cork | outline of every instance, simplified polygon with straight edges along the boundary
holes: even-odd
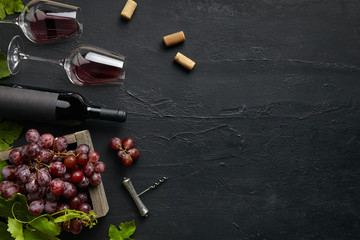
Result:
[[[166,47],[172,46],[180,43],[185,41],[185,36],[183,31],[181,31],[163,37],[164,42]]]
[[[178,63],[184,67],[188,70],[192,70],[195,65],[195,62],[193,61],[189,58],[179,52],[178,52],[174,58],[174,61]]]
[[[121,17],[127,20],[130,20],[137,6],[137,3],[136,2],[132,0],[128,0],[125,5],[121,13]]]

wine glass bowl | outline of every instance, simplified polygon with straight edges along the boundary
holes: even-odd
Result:
[[[29,55],[25,53],[21,37],[18,35],[13,37],[13,38],[9,44],[7,58],[8,69],[13,76],[20,70],[24,60],[32,60],[56,64],[62,66],[66,73],[69,80],[74,84],[80,86],[107,84],[122,84],[125,79],[125,57],[108,51],[103,49],[87,45],[81,45],[77,47],[70,53],[68,57],[61,59],[50,59]]]
[[[80,36],[83,30],[81,9],[78,7],[48,0],[32,0],[23,9],[18,18],[17,18],[11,22],[19,26],[22,30],[25,36],[31,41],[35,43],[47,43]],[[2,21],[5,23],[9,23],[9,21]]]
[[[81,45],[72,51],[70,55],[66,58],[64,64],[64,68],[66,72],[68,77],[73,84],[81,86],[86,85],[94,85],[112,83],[122,83],[125,78],[125,73],[124,69],[125,57],[117,54],[112,53],[102,49],[86,45]]]

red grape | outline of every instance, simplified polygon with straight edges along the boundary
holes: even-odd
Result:
[[[13,165],[10,165],[3,167],[1,172],[4,179],[10,181],[14,181],[16,178],[15,171],[16,167]]]
[[[65,174],[61,176],[61,180],[63,180],[65,182],[71,182],[71,174],[67,172]]]
[[[28,145],[23,146],[20,150],[22,158],[23,156],[24,161],[28,161],[30,158],[30,157],[27,152]]]
[[[36,215],[40,215],[43,212],[44,208],[44,202],[41,198],[40,200],[36,200],[32,201],[29,205],[29,210],[32,214]]]
[[[70,209],[70,206],[68,204],[64,203],[60,203],[59,205],[58,203],[57,210],[55,211],[59,212],[57,211],[62,211],[68,209]],[[61,215],[65,215],[63,214],[65,213],[61,214]]]
[[[65,166],[68,168],[74,168],[77,164],[77,160],[75,156],[73,155],[69,155],[65,157],[64,162]]]
[[[26,199],[28,203],[30,203],[36,200],[40,200],[41,199],[40,194],[40,193],[38,190],[37,192],[29,193],[26,195]]]
[[[77,163],[80,165],[85,165],[88,161],[88,154],[82,153],[81,154],[77,156]]]
[[[110,147],[116,150],[120,149],[122,145],[122,143],[121,139],[117,137],[113,137],[110,141]]]
[[[10,151],[9,156],[9,161],[14,165],[19,165],[24,164],[24,160],[22,156],[21,155],[21,150],[19,149],[14,149]]]
[[[52,180],[50,185],[50,189],[53,194],[58,195],[62,195],[64,191],[64,183],[61,179],[57,178],[53,180]]]
[[[26,133],[26,141],[29,143],[37,143],[39,139],[40,135],[40,133],[35,129],[29,129]]]
[[[101,184],[102,180],[101,175],[98,173],[94,173],[90,178],[90,184],[93,186],[97,186]]]
[[[90,211],[91,210],[91,206],[87,203],[83,202],[84,203],[81,203],[78,209],[78,210],[88,214]]]
[[[25,167],[18,167],[18,169],[16,169],[15,174],[18,182],[21,183],[26,183],[30,177],[30,173],[31,174],[29,169],[28,169],[26,165],[20,165]]]
[[[41,186],[48,186],[50,184],[51,180],[51,176],[48,170],[44,168],[40,170],[39,170],[36,175],[36,180],[38,185]]]
[[[53,157],[51,150],[42,148],[39,153],[38,158],[38,159],[41,163],[45,163],[46,164],[50,162],[50,161]]]
[[[46,200],[53,201],[57,201],[59,200],[59,196],[54,194],[51,190],[50,187],[47,187],[46,192]]]
[[[4,192],[5,190],[6,189],[11,186],[14,185],[14,182],[5,180],[1,182],[0,183],[0,192]]]
[[[34,143],[30,143],[27,148],[27,155],[31,158],[35,158],[39,155],[40,151],[40,146],[38,144]]]
[[[62,229],[67,232],[71,232],[70,225],[70,220],[68,220],[63,222],[62,223]]]
[[[70,199],[76,196],[77,196],[77,189],[75,185],[69,182],[64,182],[64,190],[63,195],[66,199]]]
[[[36,192],[38,191],[39,185],[37,183],[36,176],[35,174],[31,176],[30,176],[26,184],[25,183],[25,188],[27,192],[31,193]]]
[[[123,155],[127,154],[126,153],[125,151],[121,150],[117,151],[117,154],[118,158],[122,159]]]
[[[44,133],[46,134],[42,134],[39,138],[38,143],[41,148],[48,149],[52,147],[54,143],[55,139],[54,141],[54,137],[53,135],[49,133]]]
[[[76,219],[72,219],[70,222],[70,231],[74,234],[79,234],[81,232],[82,228],[82,222],[80,220]]]
[[[81,199],[77,196],[76,196],[72,198],[69,203],[71,209],[75,209],[75,210],[79,208],[77,207],[79,207],[81,203]]]
[[[55,139],[55,141],[54,146],[55,144],[54,150],[58,152],[64,152],[66,149],[68,145],[68,143],[65,137],[61,136]]]
[[[128,154],[131,156],[132,160],[135,160],[139,158],[140,154],[138,149],[134,148],[128,150]]]
[[[99,153],[95,151],[91,151],[90,153],[89,151],[88,157],[90,162],[94,163],[98,161],[100,157]]]
[[[85,188],[89,186],[90,182],[90,181],[89,177],[85,176],[83,178],[77,185],[79,188]]]
[[[66,166],[61,162],[54,162],[50,164],[49,169],[49,170],[51,174],[52,175],[56,177],[60,177],[65,174],[66,170]]]
[[[71,175],[71,181],[74,183],[78,183],[83,179],[84,175],[84,173],[80,170],[76,170],[72,172]]]
[[[134,144],[134,140],[130,137],[126,138],[124,138],[122,144],[124,149],[128,150],[129,149],[133,148]]]
[[[93,175],[94,171],[94,164],[90,162],[87,162],[85,166],[82,169],[82,170],[85,174],[86,176],[91,177]]]
[[[98,173],[102,173],[106,170],[106,166],[104,162],[99,161],[95,163],[94,168],[94,172]]]
[[[88,195],[84,192],[79,192],[78,195],[79,199],[80,197],[81,202],[87,202],[88,200]]]
[[[14,184],[10,186],[5,189],[4,190],[2,193],[5,198],[8,199],[12,198],[15,194],[20,192],[20,187],[18,185]]]
[[[131,165],[133,161],[130,155],[129,154],[126,154],[122,155],[122,161],[123,165],[128,166],[130,166]]]
[[[54,213],[57,209],[57,204],[58,206],[57,202],[48,200],[45,200],[45,203],[44,208],[45,212],[51,214],[49,213]]]
[[[81,144],[76,148],[75,152],[77,155],[83,153],[88,154],[90,151],[90,147],[86,144]]]

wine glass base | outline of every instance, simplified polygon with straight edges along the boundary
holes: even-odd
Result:
[[[16,75],[21,68],[22,64],[22,57],[24,46],[23,47],[23,42],[19,35],[15,35],[17,36],[14,36],[9,44],[8,48],[7,57],[7,63],[8,69],[12,75]]]

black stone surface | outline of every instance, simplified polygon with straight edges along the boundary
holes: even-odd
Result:
[[[81,6],[84,17],[84,33],[82,38],[53,45],[37,46],[24,39],[28,53],[49,58],[65,57],[72,48],[81,43],[91,44],[125,55],[127,59],[127,78],[123,87],[113,86],[79,87],[71,85],[61,67],[28,61],[18,75],[7,78],[4,82],[79,92],[94,103],[102,106],[126,108],[129,113],[127,123],[121,124],[91,121],[75,127],[23,122],[25,129],[37,127],[40,131],[61,135],[84,129],[90,129],[95,147],[108,167],[103,179],[110,207],[108,215],[100,220],[97,226],[76,236],[64,234],[61,239],[108,239],[107,232],[110,225],[135,219],[137,227],[134,239],[360,239],[360,188],[360,109],[359,104],[360,78],[360,1],[309,1],[305,0],[285,1],[222,0],[138,1],[138,8],[130,21],[121,20],[119,15],[126,1],[106,1],[74,0],[62,2]],[[129,168],[124,167],[107,144],[114,135],[121,137],[132,136],[141,152],[141,158]],[[131,198],[121,184],[124,176],[131,177],[136,189],[141,191],[163,176],[168,176],[169,180],[157,189],[142,196],[143,201],[150,211],[150,216],[146,219],[140,216]],[[163,47],[162,36],[184,30],[187,39],[183,44],[168,48]],[[0,48],[4,50],[13,35],[22,33],[16,26],[0,25]],[[194,71],[186,72],[172,60],[178,51],[196,61]],[[23,135],[16,145],[22,145],[25,141]]]

